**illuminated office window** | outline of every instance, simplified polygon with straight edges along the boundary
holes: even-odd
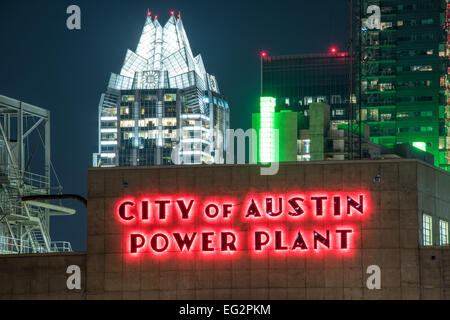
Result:
[[[432,233],[432,218],[430,215],[424,214],[423,215],[423,245],[426,246],[430,246],[433,244]]]
[[[130,110],[129,111],[129,107],[121,107],[120,110],[120,115],[128,115]]]
[[[135,101],[135,99],[134,95],[123,95],[121,98],[122,102],[131,102]]]
[[[439,244],[445,246],[445,245],[449,245],[449,233],[448,222],[443,220],[440,220],[439,223]]]

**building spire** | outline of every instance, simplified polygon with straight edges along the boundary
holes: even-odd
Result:
[[[216,81],[211,80],[205,69],[203,62],[200,56],[194,56],[190,46],[189,41],[182,23],[181,19],[177,19],[177,11],[170,10],[171,15],[163,27],[158,19],[158,16],[148,10],[145,24],[135,52],[128,50],[121,70],[120,75],[132,80],[126,80],[132,83],[136,83],[136,87],[144,87],[149,85],[142,81],[144,73],[153,72],[157,74],[160,78],[165,77],[174,83],[170,84],[175,87],[183,87],[186,83],[180,80],[180,75],[192,72],[198,73],[196,79],[200,79],[204,82],[201,87],[207,88],[210,82],[214,82],[215,91],[218,92]],[[193,85],[190,81],[188,85]],[[157,86],[161,85],[158,81]]]

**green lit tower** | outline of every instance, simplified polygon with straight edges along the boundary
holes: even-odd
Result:
[[[361,121],[369,125],[371,141],[393,149],[396,144],[407,143],[433,154],[435,165],[446,170],[450,168],[449,164],[450,132],[447,127],[450,120],[447,62],[448,58],[448,0],[399,0],[395,1],[381,0],[359,0],[356,12],[361,18],[361,24],[356,28],[361,28],[360,43]]]

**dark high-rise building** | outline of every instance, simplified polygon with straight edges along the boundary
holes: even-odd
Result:
[[[182,164],[223,163],[225,147],[225,133],[229,126],[229,106],[221,94],[215,76],[206,72],[201,55],[194,56],[191,49],[180,17],[171,12],[171,16],[165,25],[161,26],[157,18],[148,13],[139,43],[135,52],[128,50],[120,73],[111,75],[106,93],[102,95],[99,107],[99,133],[98,137],[99,151],[94,156],[94,166],[129,166]]]
[[[450,133],[448,129],[450,118],[449,106],[450,100],[447,63],[448,59],[448,1],[440,0],[411,0],[383,1],[363,0],[358,3],[362,6],[355,12],[361,15],[361,103],[362,109],[361,120],[370,126],[371,141],[392,148],[397,144],[406,143],[433,154],[435,165],[445,170],[449,170]]]
[[[329,54],[319,54],[284,56],[268,56],[264,54],[262,57],[263,95],[276,98],[276,105],[279,110],[287,110],[308,113],[310,103],[327,103],[331,108],[331,119],[339,122],[348,120],[348,116],[350,92],[350,80],[351,64],[353,60],[347,53],[339,53],[336,48],[332,48]]]

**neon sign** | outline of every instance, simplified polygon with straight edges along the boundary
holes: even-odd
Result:
[[[271,254],[339,253],[344,254],[355,248],[359,234],[358,226],[360,221],[369,215],[371,207],[369,194],[365,192],[300,192],[289,194],[250,194],[243,198],[203,198],[187,195],[180,196],[154,195],[146,197],[121,199],[116,205],[116,220],[125,227],[125,253],[131,257],[146,255],[161,257],[168,255],[193,255],[206,257],[209,255],[230,257],[246,252],[254,255]]]

